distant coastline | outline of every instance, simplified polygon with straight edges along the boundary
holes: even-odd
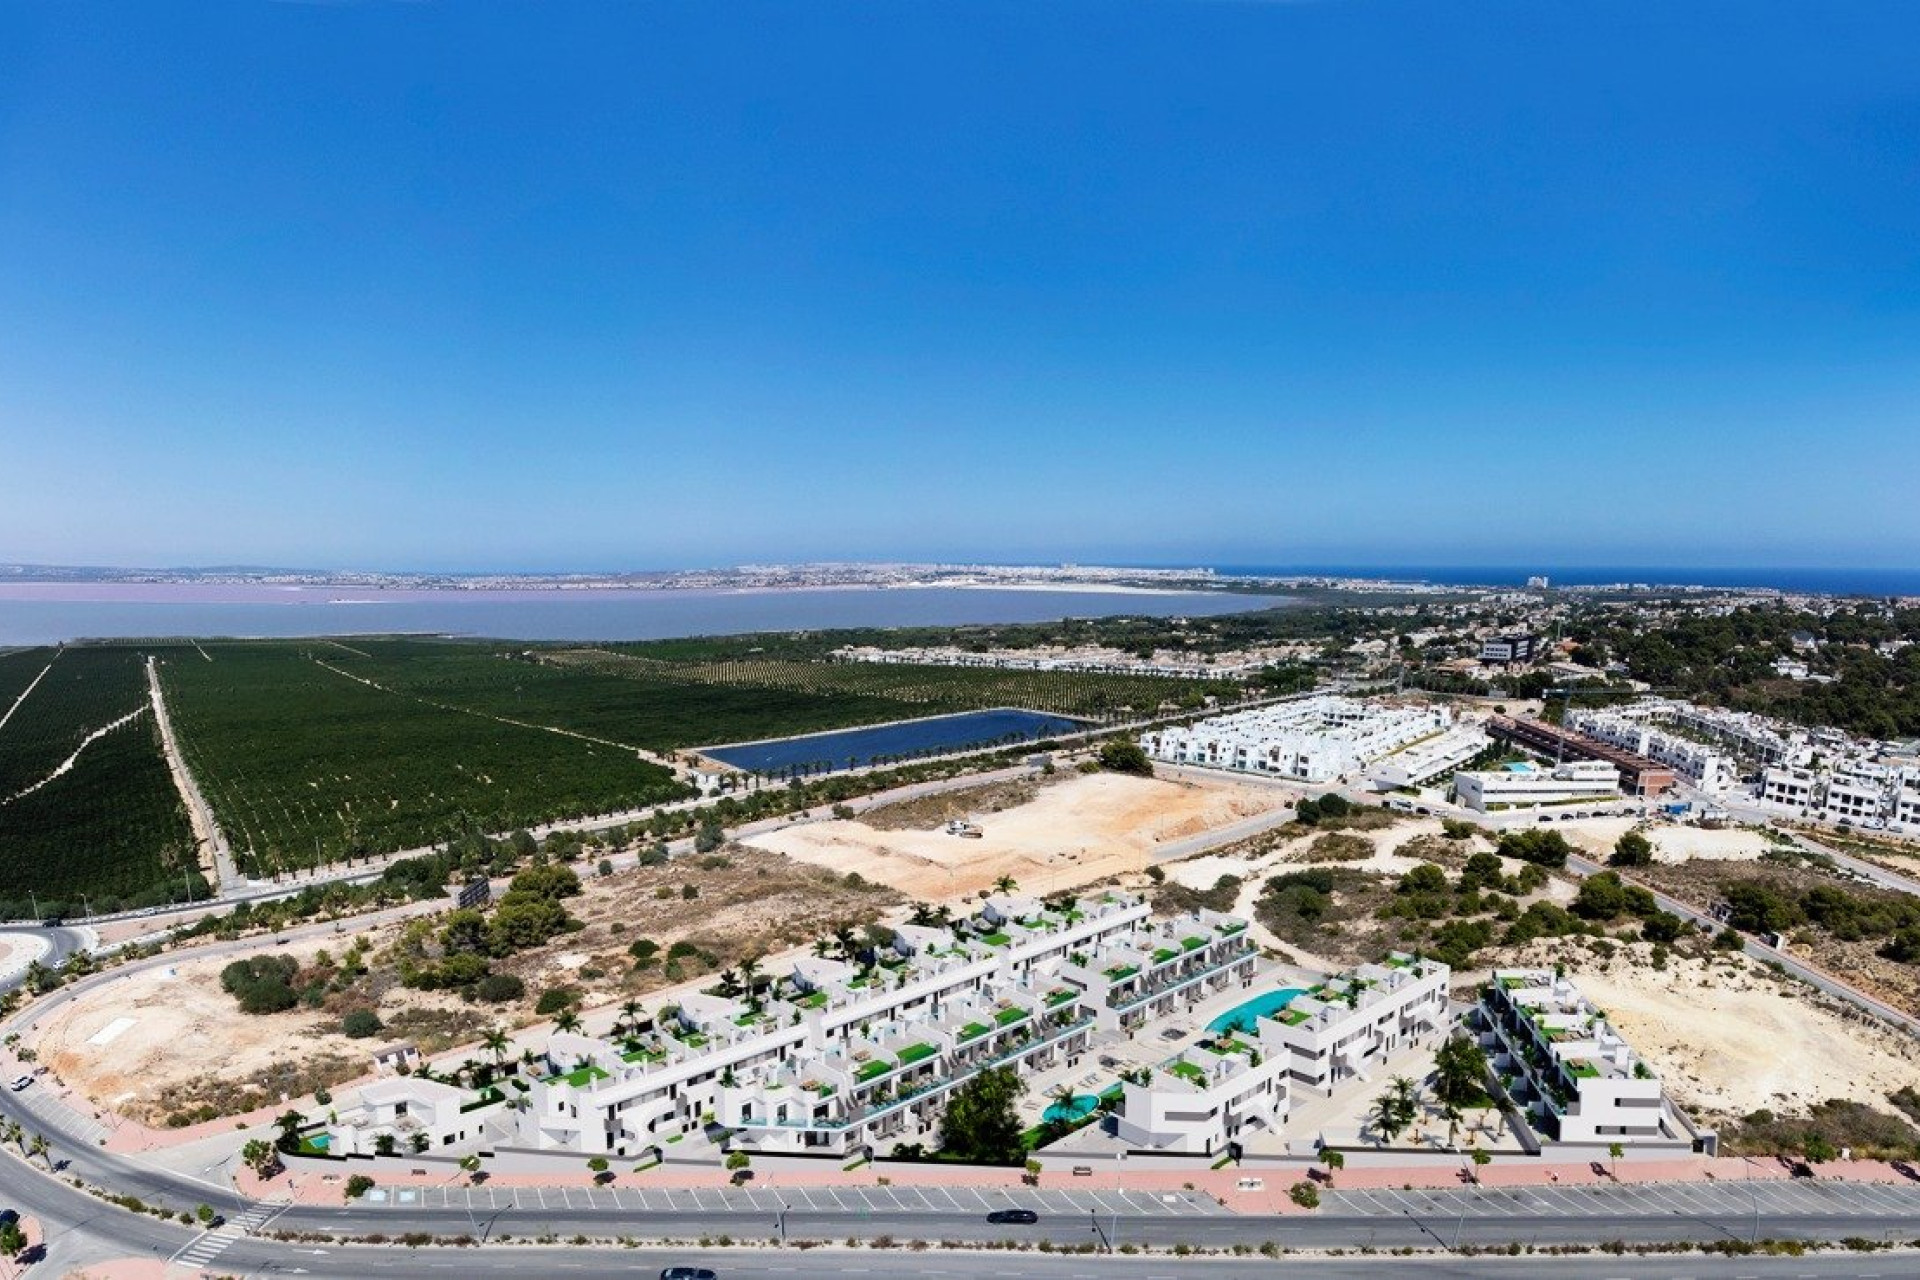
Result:
[[[600,589],[525,589],[355,588],[225,583],[83,582],[43,583],[0,581],[0,645],[50,644],[87,639],[194,638],[284,638],[394,634],[443,635],[534,641],[618,641],[774,631],[1028,623],[1111,615],[1204,616],[1295,604],[1283,594],[1167,589],[933,583],[892,590],[873,584],[841,586]]]

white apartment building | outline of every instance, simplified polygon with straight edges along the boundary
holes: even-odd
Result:
[[[1166,762],[1270,774],[1316,783],[1359,772],[1376,760],[1446,731],[1454,724],[1450,709],[1437,705],[1398,705],[1325,695],[1202,720],[1194,725],[1153,730],[1140,737],[1140,745],[1152,757]]]
[[[1813,806],[1820,787],[1820,778],[1811,770],[1786,766],[1771,766],[1763,771],[1761,777],[1760,799],[1765,803],[1803,814]]]
[[[1297,1089],[1329,1095],[1341,1081],[1369,1078],[1369,1072],[1404,1046],[1440,1033],[1447,1025],[1448,967],[1396,952],[1381,964],[1366,964],[1296,996],[1284,1006],[1262,1013],[1246,1012],[1236,1025],[1154,1067],[1146,1082],[1124,1081],[1115,1132],[1134,1150],[1215,1155],[1253,1129],[1279,1130]]]
[[[1252,980],[1258,962],[1241,920],[1208,911],[1155,923],[1145,901],[1113,892],[1057,911],[1026,897],[990,898],[980,916],[945,929],[904,925],[872,965],[809,958],[756,993],[691,996],[661,1010],[656,1022],[620,1041],[555,1036],[546,1053],[552,1074],[533,1083],[521,1125],[521,1146],[632,1157],[717,1123],[739,1150],[843,1155],[901,1136],[931,1134],[950,1092],[987,1067],[1010,1066],[1024,1074],[1078,1061],[1095,1027],[1126,1027]]]
[[[1654,723],[1664,704],[1645,704],[1608,710],[1572,709],[1564,720],[1565,727],[1602,742],[1669,766],[1699,789],[1715,796],[1723,793],[1738,783],[1739,773],[1734,761],[1724,753],[1686,737],[1659,729]]]
[[[1530,1126],[1544,1138],[1561,1142],[1595,1144],[1690,1141],[1695,1134],[1667,1101],[1659,1078],[1572,983],[1548,970],[1496,970],[1482,993],[1476,1012],[1482,1047],[1515,1102],[1525,1108]]]
[[[1456,725],[1438,736],[1425,739],[1411,746],[1383,757],[1370,767],[1369,776],[1374,785],[1386,789],[1415,787],[1456,770],[1492,746],[1492,739],[1478,723]]]
[[[498,1088],[476,1094],[438,1081],[408,1077],[379,1079],[360,1088],[355,1104],[337,1111],[327,1127],[324,1148],[328,1155],[345,1157],[436,1152],[444,1148],[472,1146],[484,1138],[487,1119],[504,1111],[505,1096]]]
[[[1483,813],[1513,808],[1610,801],[1621,797],[1621,777],[1618,769],[1605,761],[1571,760],[1549,767],[1525,763],[1510,763],[1494,770],[1460,771],[1454,775],[1454,796],[1459,804]]]

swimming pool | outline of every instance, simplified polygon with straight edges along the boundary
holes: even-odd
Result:
[[[1048,1106],[1043,1113],[1042,1120],[1046,1122],[1072,1122],[1084,1118],[1097,1108],[1099,1100],[1096,1095],[1077,1095],[1068,1103],[1055,1103]]]
[[[796,770],[802,773],[822,773],[887,761],[1003,744],[1030,742],[1053,735],[1084,732],[1089,722],[1017,709],[997,709],[917,719],[886,725],[707,748],[702,754],[742,769],[778,774]]]
[[[1284,1008],[1295,998],[1304,993],[1304,989],[1288,987],[1263,994],[1234,1007],[1210,1021],[1207,1028],[1211,1032],[1239,1031],[1251,1035],[1258,1019]]]

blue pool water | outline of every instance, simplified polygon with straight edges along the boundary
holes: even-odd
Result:
[[[1094,1095],[1077,1095],[1072,1099],[1070,1104],[1056,1103],[1049,1105],[1043,1113],[1042,1119],[1047,1122],[1060,1121],[1070,1122],[1082,1119],[1096,1109],[1099,1099]]]
[[[1304,993],[1304,989],[1288,987],[1269,992],[1241,1004],[1214,1018],[1208,1025],[1208,1031],[1218,1033],[1237,1030],[1247,1034],[1253,1031],[1258,1018],[1266,1016],[1286,1007],[1295,998]]]
[[[876,759],[938,753],[1022,741],[1033,741],[1054,735],[1084,731],[1086,722],[1029,711],[1005,709],[963,713],[908,721],[887,725],[709,748],[703,754],[739,768],[780,774],[797,767],[808,773],[830,772],[874,763]]]

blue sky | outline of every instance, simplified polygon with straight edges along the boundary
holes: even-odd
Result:
[[[0,560],[462,568],[653,567],[829,557],[1261,563],[1920,564],[1920,5],[1896,3],[1213,2],[640,4],[211,3],[0,6]]]

